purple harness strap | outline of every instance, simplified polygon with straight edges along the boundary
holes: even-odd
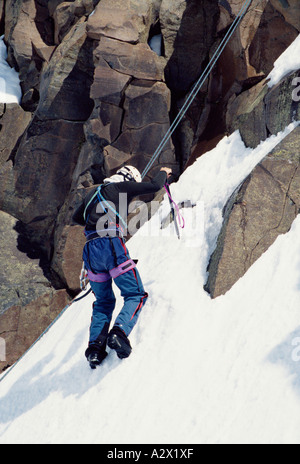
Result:
[[[133,269],[136,267],[136,263],[131,259],[128,260],[110,271],[109,272],[111,277],[115,279],[116,278]]]
[[[113,269],[108,272],[98,273],[100,274],[95,274],[91,271],[89,269],[88,273],[88,277],[90,281],[100,283],[106,282],[110,280],[112,278],[114,279],[135,268],[136,267],[136,263],[132,260],[130,259]]]
[[[106,272],[104,273],[94,274],[92,271],[88,270],[88,279],[92,282],[102,283],[110,280],[111,278],[111,277],[108,272],[107,274]]]

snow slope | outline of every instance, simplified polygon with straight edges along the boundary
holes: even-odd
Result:
[[[199,159],[182,176],[179,182],[171,188],[176,201],[191,200],[196,207],[183,210],[187,224],[180,242],[173,232],[173,224],[163,232],[159,230],[160,219],[170,211],[166,198],[159,212],[128,244],[132,257],[139,257],[139,269],[150,297],[131,336],[134,352],[130,358],[120,361],[113,352],[98,371],[91,371],[84,358],[93,297],[73,305],[55,325],[7,376],[0,384],[0,443],[68,443],[143,444],[254,443],[300,443],[300,335],[299,318],[300,296],[300,216],[296,219],[290,232],[280,237],[225,296],[212,300],[203,289],[206,278],[206,268],[222,224],[222,208],[233,191],[258,162],[268,153],[295,127],[295,122],[282,133],[271,137],[254,150],[245,148],[238,132],[222,140],[216,148]],[[120,297],[116,312],[122,306]]]
[[[276,61],[274,64],[274,67],[268,77],[269,80],[268,85],[271,88],[280,82],[285,76],[294,71],[297,71],[300,67],[300,33],[294,41]]]
[[[20,103],[22,97],[22,93],[20,85],[19,77],[17,72],[9,66],[6,60],[7,58],[7,52],[5,44],[3,40],[4,36],[1,36],[0,39],[0,103]]]

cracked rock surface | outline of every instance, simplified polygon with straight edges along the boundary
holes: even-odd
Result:
[[[282,142],[259,164],[231,197],[224,211],[224,221],[222,230],[218,240],[217,247],[211,258],[208,270],[209,276],[206,288],[214,298],[226,293],[247,271],[252,265],[274,242],[279,235],[288,232],[300,209],[300,127],[298,127]]]
[[[0,329],[0,337],[5,338],[6,343],[7,359],[5,363],[0,363],[0,372],[8,364],[13,364],[50,324],[53,319],[67,303],[69,298],[65,290],[55,290],[49,282],[40,266],[40,259],[32,257],[32,253],[25,253],[18,232],[18,220],[4,212],[0,212],[0,243],[1,257],[0,280],[0,314],[1,318]]]

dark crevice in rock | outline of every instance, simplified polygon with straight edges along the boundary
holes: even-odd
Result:
[[[45,252],[41,247],[40,244],[35,242],[31,234],[28,230],[27,226],[20,221],[18,221],[15,227],[15,229],[18,234],[18,250],[25,254],[29,258],[32,260],[39,260],[39,264],[46,278],[49,282],[48,287],[50,288],[52,287],[57,290],[65,288],[64,284],[60,278],[53,270],[51,267],[51,262]],[[48,286],[44,282],[43,285]]]

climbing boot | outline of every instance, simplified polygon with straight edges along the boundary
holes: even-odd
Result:
[[[108,355],[105,349],[97,349],[97,346],[90,345],[85,354],[88,362],[89,362],[91,369],[95,369],[100,365],[101,365]]]
[[[132,351],[132,348],[130,343],[129,340],[126,335],[120,328],[116,327],[114,327],[109,334],[107,342],[108,346],[113,350],[115,350],[119,358],[122,359],[129,357]]]

